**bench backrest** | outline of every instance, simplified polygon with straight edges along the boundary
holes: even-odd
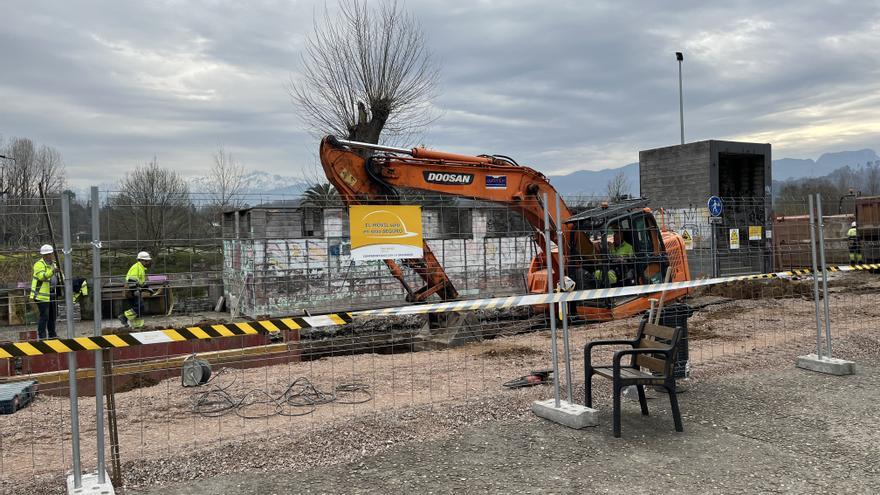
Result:
[[[662,354],[649,355],[645,354],[636,355],[635,360],[636,366],[645,368],[667,377],[671,376],[676,357],[681,333],[680,328],[674,328],[652,324],[642,321],[639,328],[637,348],[644,349],[656,348],[664,350],[672,348],[667,358]]]

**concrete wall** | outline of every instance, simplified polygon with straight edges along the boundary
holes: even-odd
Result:
[[[304,311],[323,312],[405,303],[405,292],[398,281],[391,276],[384,262],[353,262],[350,257],[350,244],[344,210],[339,209],[324,210],[324,237],[320,239],[287,238],[273,239],[229,239],[224,241],[224,283],[227,295],[240,314],[251,316],[297,314]],[[526,291],[526,272],[536,249],[531,238],[526,236],[486,237],[487,213],[476,208],[472,211],[473,232],[469,239],[428,239],[427,243],[462,296],[475,297],[520,293]],[[438,236],[437,211],[425,210],[422,216],[427,237]],[[413,288],[421,287],[421,280],[412,273],[409,282]]]
[[[692,276],[758,273],[769,271],[772,265],[771,242],[765,238],[751,242],[748,237],[749,226],[760,226],[764,233],[770,226],[769,217],[771,205],[771,148],[770,144],[710,140],[643,151],[639,152],[640,178],[640,195],[648,198],[653,209],[665,209],[668,228],[680,234],[687,228],[693,236],[693,247],[688,252]],[[712,195],[721,196],[724,201],[724,209],[720,223],[711,226],[708,219],[707,200]],[[741,242],[736,250],[729,245],[728,238],[730,229],[739,229]],[[712,249],[712,228],[715,232],[715,250]]]
[[[710,140],[682,145],[639,151],[640,195],[649,199],[652,207],[679,208],[690,208],[703,205],[711,194],[710,171]]]

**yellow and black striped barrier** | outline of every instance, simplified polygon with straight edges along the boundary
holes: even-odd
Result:
[[[342,325],[350,323],[353,317],[370,316],[406,315],[507,308],[600,299],[645,294],[700,287],[736,281],[781,278],[810,275],[814,272],[810,269],[798,269],[787,271],[763,274],[710,278],[682,282],[660,283],[644,285],[517,296],[472,300],[455,301],[320,315],[201,326],[69,339],[54,339],[0,344],[0,359],[7,358],[114,348],[256,334],[271,334],[279,331]],[[827,267],[828,272],[841,272],[867,270],[880,270],[880,264],[863,264],[854,266],[844,265]]]
[[[352,319],[351,313],[333,313],[324,315],[263,320],[223,324],[204,325],[112,335],[81,337],[70,339],[47,339],[35,341],[7,343],[0,344],[0,358],[9,358],[116,348],[235,336],[277,333],[282,330],[295,330],[348,324]]]

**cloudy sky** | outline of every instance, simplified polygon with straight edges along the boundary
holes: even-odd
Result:
[[[441,116],[418,141],[446,151],[506,154],[549,174],[620,166],[637,160],[638,150],[678,143],[678,69],[673,52],[684,51],[685,139],[737,139],[773,143],[775,157],[816,158],[821,152],[880,147],[880,5],[877,1],[648,1],[408,0],[405,7],[422,23],[429,47],[442,69],[439,93],[434,103]],[[4,2],[0,46],[0,138],[27,137],[60,150],[73,185],[113,182],[129,168],[157,156],[160,163],[191,177],[203,174],[220,144],[248,168],[292,176],[312,169],[318,142],[305,131],[290,100],[286,84],[299,73],[301,49],[316,17],[323,14],[324,1],[60,1]]]

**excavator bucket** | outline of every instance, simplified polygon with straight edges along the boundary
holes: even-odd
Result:
[[[417,351],[428,350],[437,350],[460,346],[472,342],[482,341],[484,337],[479,319],[474,312],[450,312],[448,313],[433,313],[428,315],[428,321],[414,338],[413,349]]]

